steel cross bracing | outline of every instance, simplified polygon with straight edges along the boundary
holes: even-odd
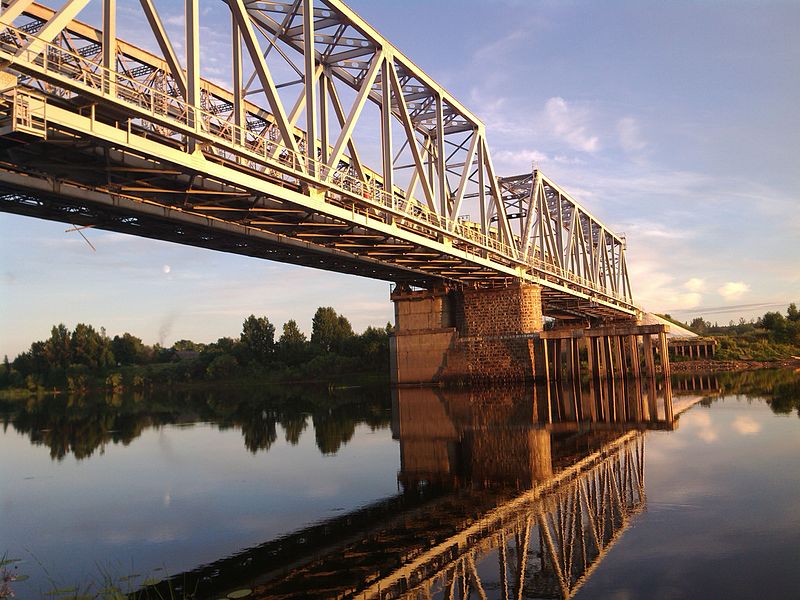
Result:
[[[440,543],[387,577],[378,580],[357,596],[361,598],[449,599],[488,598],[487,591],[501,590],[500,598],[573,598],[630,524],[633,517],[643,511],[646,505],[644,474],[644,432],[629,432],[561,473],[552,480],[493,510],[450,539]],[[492,562],[497,566],[497,575],[493,575]]]
[[[497,287],[519,280],[543,284],[545,313],[568,316],[621,316],[635,313],[622,240],[537,170],[528,175],[501,179],[494,170],[483,123],[339,0],[297,0],[285,3],[227,0],[202,7],[224,12],[226,23],[214,25],[228,37],[228,82],[201,77],[201,62],[221,52],[217,34],[212,43],[200,37],[200,0],[184,0],[180,57],[164,23],[175,23],[175,15],[164,16],[151,0],[130,1],[118,12],[116,0],[59,0],[49,7],[26,0],[2,2],[0,45],[2,103],[0,129],[0,209],[25,214],[410,284]],[[152,52],[116,36],[121,26],[151,39]],[[79,16],[99,21],[93,26],[75,19]]]

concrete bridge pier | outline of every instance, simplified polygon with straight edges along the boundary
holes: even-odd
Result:
[[[534,350],[538,342],[534,335],[543,330],[540,285],[519,283],[505,288],[452,290],[445,288],[416,291],[398,286],[391,295],[395,308],[395,332],[390,343],[392,383],[401,384],[435,383],[453,381],[481,381],[506,382],[532,380],[545,369],[541,355]]]

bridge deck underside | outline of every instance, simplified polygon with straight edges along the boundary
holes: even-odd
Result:
[[[252,189],[219,177],[219,170],[246,174],[249,168],[206,152],[197,169],[135,152],[124,146],[84,137],[50,120],[46,140],[18,133],[0,138],[0,210],[13,213],[169,241],[194,246],[428,288],[437,285],[492,287],[507,286],[519,277],[514,264],[498,264],[498,258],[459,244],[409,220],[357,203],[344,194],[326,193],[321,211],[305,202],[307,190],[278,171],[257,173],[259,178],[271,184],[265,189]],[[543,285],[543,310],[552,317],[620,317],[620,308],[545,277],[532,280]],[[116,114],[94,114],[92,123],[112,123]],[[153,140],[153,131],[132,131],[133,136]],[[212,177],[203,164],[218,169]],[[165,138],[158,143],[175,143]]]

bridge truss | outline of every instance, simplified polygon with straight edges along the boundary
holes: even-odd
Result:
[[[519,280],[542,284],[545,314],[614,317],[636,314],[625,259],[625,242],[538,170],[519,177],[497,177],[482,122],[339,0],[295,0],[291,2],[228,0],[203,6],[214,18],[213,28],[202,29],[200,0],[185,0],[182,15],[169,14],[145,0],[60,0],[48,7],[28,0],[10,0],[0,15],[0,210],[425,287],[436,285],[497,287]],[[201,59],[211,64],[213,76],[201,77]],[[128,43],[117,32],[124,29],[141,44]],[[177,21],[183,26],[178,46],[172,28]],[[99,24],[77,21],[78,14]]]

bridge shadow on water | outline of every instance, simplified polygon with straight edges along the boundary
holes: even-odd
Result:
[[[598,380],[583,385],[566,381],[520,388],[446,390],[439,388],[400,388],[392,391],[392,435],[400,442],[399,494],[335,518],[317,523],[139,591],[136,597],[170,597],[164,594],[191,594],[199,598],[219,598],[234,590],[249,589],[253,598],[568,598],[574,595],[646,504],[644,468],[645,432],[652,429],[675,429],[681,412],[719,390],[715,377],[701,377],[676,384],[652,379]]]

